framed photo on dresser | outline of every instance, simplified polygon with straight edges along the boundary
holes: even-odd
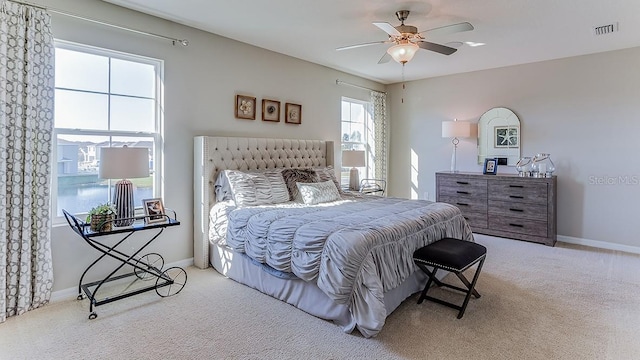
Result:
[[[498,159],[494,158],[486,158],[484,164],[483,170],[483,174],[495,175],[497,172],[498,163]]]

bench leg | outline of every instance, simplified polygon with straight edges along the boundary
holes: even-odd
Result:
[[[481,269],[486,258],[483,258],[479,263],[472,281],[470,285],[461,273],[456,273],[461,280],[464,279],[463,283],[469,288],[459,312],[457,318],[459,319],[463,317],[465,311],[469,301],[472,294],[478,298],[480,297],[479,293],[475,290],[475,286],[477,282]]]
[[[434,279],[438,282],[435,276],[438,269],[434,268],[433,272],[429,271],[426,267],[422,265],[418,265],[428,276],[429,278],[424,288],[421,293],[421,295],[416,303],[421,304],[426,297],[427,299],[426,295]]]

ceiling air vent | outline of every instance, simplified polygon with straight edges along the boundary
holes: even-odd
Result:
[[[593,29],[594,35],[598,36],[607,34],[619,31],[618,22],[615,22],[610,24],[599,26],[593,27]]]

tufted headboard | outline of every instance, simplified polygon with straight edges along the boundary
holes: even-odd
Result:
[[[334,146],[332,141],[259,138],[196,136],[194,140],[194,264],[201,269],[209,266],[209,212],[216,200],[213,187],[219,172],[226,169],[239,170],[257,170],[275,168],[322,167],[334,164]]]

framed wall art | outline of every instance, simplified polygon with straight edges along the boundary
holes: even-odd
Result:
[[[265,121],[280,122],[280,101],[271,100],[267,99],[262,99],[262,120]]]
[[[518,128],[514,127],[502,126],[495,126],[494,129],[494,147],[497,148],[518,147],[519,143]]]
[[[255,120],[256,114],[256,99],[257,98],[243,95],[236,95],[235,108],[235,117],[240,119],[244,119]]]
[[[150,199],[146,199],[142,200],[143,204],[143,207],[145,215],[145,223],[152,223],[163,222],[168,218],[164,216],[165,212],[162,200],[161,198],[152,198]]]
[[[286,103],[285,106],[285,121],[286,123],[295,124],[301,124],[301,113],[302,109],[301,105],[297,104],[290,103]]]

